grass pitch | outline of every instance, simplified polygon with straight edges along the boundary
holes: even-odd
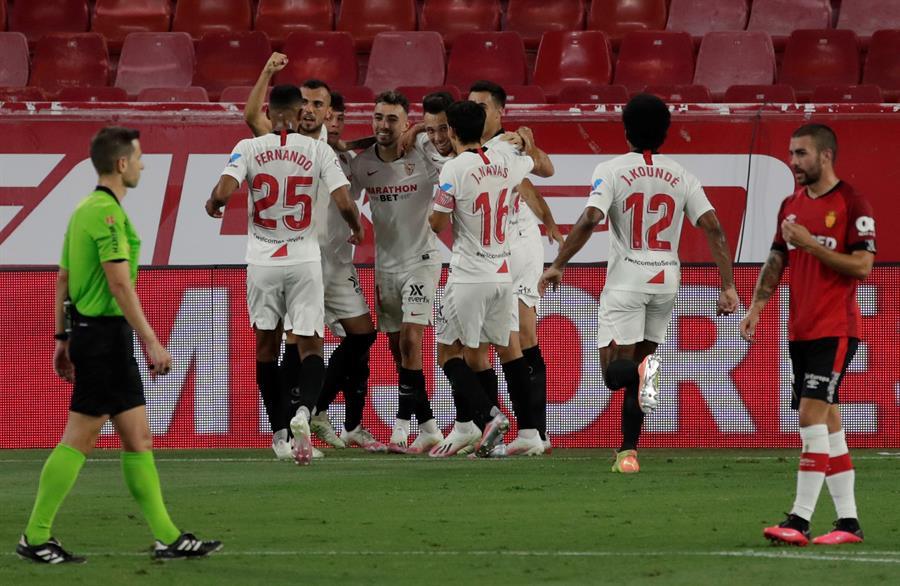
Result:
[[[156,455],[170,512],[179,528],[224,541],[224,550],[205,560],[154,562],[148,557],[151,537],[122,480],[117,451],[95,451],[57,518],[54,533],[69,550],[90,556],[86,566],[47,567],[21,561],[12,553],[31,506],[46,450],[0,451],[0,491],[2,495],[0,584],[280,584],[408,584],[535,584],[765,584],[801,578],[804,583],[858,584],[896,583],[900,572],[900,453],[896,450],[855,450],[857,498],[867,541],[860,546],[787,548],[769,546],[762,538],[762,527],[780,521],[793,500],[797,451],[642,450],[640,475],[612,475],[609,450],[556,450],[551,457],[478,461],[368,455],[358,450],[328,451],[328,457],[306,468],[271,460],[271,451],[159,451]],[[825,533],[835,514],[827,488],[823,488],[812,533]]]

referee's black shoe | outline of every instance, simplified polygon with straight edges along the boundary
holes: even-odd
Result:
[[[206,556],[222,548],[222,543],[216,540],[204,541],[201,540],[191,533],[182,533],[173,543],[166,545],[159,541],[155,542],[153,554],[153,558],[163,560],[202,557]]]
[[[52,537],[47,542],[36,545],[29,544],[25,535],[22,535],[16,549],[17,555],[23,559],[29,560],[38,563],[52,564],[69,563],[81,564],[87,561],[85,557],[76,556],[65,550],[61,545],[59,541]]]

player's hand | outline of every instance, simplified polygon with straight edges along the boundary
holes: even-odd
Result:
[[[222,206],[211,197],[206,201],[205,208],[207,213],[210,217],[215,218],[223,218]]]
[[[733,286],[720,290],[719,298],[717,303],[716,316],[722,316],[733,314],[737,309],[739,304],[738,296],[735,288]]]
[[[514,132],[506,132],[501,136],[501,140],[511,143],[517,150],[524,150],[525,147],[523,138],[518,133]]]
[[[273,52],[266,64],[264,68],[264,72],[269,75],[273,75],[275,73],[284,69],[289,61],[286,55],[278,52]]]
[[[740,333],[742,338],[750,342],[755,342],[755,332],[759,317],[758,311],[750,309],[740,323]]]
[[[418,134],[411,126],[399,136],[398,143],[398,151],[401,157],[402,156],[409,152],[413,147],[417,138]]]
[[[54,369],[58,376],[69,382],[74,382],[74,367],[69,356],[69,345],[68,341],[57,341],[54,352],[53,363]]]
[[[525,151],[528,151],[534,148],[535,143],[533,133],[529,127],[523,126],[517,129],[516,133],[522,137],[524,143],[523,146]]]
[[[784,220],[781,225],[782,236],[787,243],[797,248],[807,249],[815,245],[817,241],[813,237],[806,227],[797,223]]]
[[[358,230],[353,230],[348,242],[356,246],[361,245],[364,239],[365,235],[365,231],[364,227],[361,223]]]
[[[167,349],[158,342],[147,347],[147,352],[150,362],[151,373],[155,375],[165,375],[169,373],[171,368],[171,356]]]
[[[541,296],[544,296],[548,287],[550,287],[552,291],[556,291],[562,279],[563,274],[563,270],[550,266],[544,272],[539,282],[539,292]]]
[[[562,234],[557,225],[554,224],[550,226],[546,226],[546,235],[548,240],[551,244],[556,243],[560,246],[562,246],[564,242],[564,238]]]

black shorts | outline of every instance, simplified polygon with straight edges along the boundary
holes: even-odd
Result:
[[[70,404],[70,411],[92,416],[108,415],[113,416],[145,403],[142,381],[134,353],[133,331],[125,319],[112,317],[90,318],[76,315],[73,320],[69,349],[70,358],[75,368],[75,382]]]
[[[856,352],[859,342],[858,338],[838,337],[829,337],[812,340],[794,341],[789,342],[789,352],[792,364],[792,372],[793,376],[791,409],[798,410],[801,397],[818,399],[834,405],[840,403],[838,389],[848,366]]]

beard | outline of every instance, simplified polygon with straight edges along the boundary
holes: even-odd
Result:
[[[821,176],[821,172],[819,170],[811,171],[795,170],[795,176],[799,172],[799,176],[797,176],[797,181],[799,185],[805,186],[817,183]]]

